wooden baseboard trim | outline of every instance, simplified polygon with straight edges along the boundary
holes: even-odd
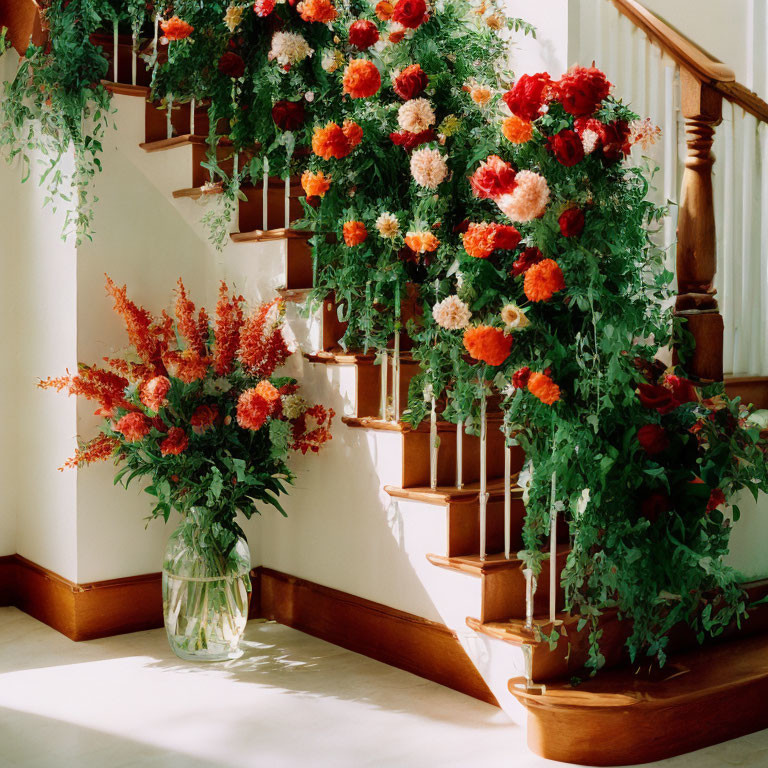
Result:
[[[253,593],[249,614],[250,618],[265,617],[496,705],[496,700],[460,644],[455,632],[443,625],[381,604],[264,567],[252,570]],[[161,574],[155,573],[78,585],[18,555],[0,557],[0,605],[15,606],[70,638],[79,641],[162,627]]]
[[[254,581],[258,586],[261,615],[348,649],[418,675],[494,705],[498,703],[458,640],[456,633],[444,625],[378,603],[263,567],[254,570]]]

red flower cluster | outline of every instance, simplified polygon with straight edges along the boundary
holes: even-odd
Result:
[[[392,20],[409,29],[416,29],[428,19],[427,10],[425,0],[398,0],[394,7],[392,15]]]
[[[495,200],[505,194],[511,193],[514,189],[516,172],[510,163],[506,162],[496,155],[491,155],[482,163],[470,178],[470,182],[474,195],[479,198]]]
[[[566,129],[561,131],[548,139],[547,147],[553,154],[560,164],[566,167],[572,167],[576,165],[584,159],[584,150],[581,138],[575,131]]]
[[[509,274],[516,276],[524,275],[532,266],[544,260],[544,256],[540,250],[536,246],[525,248],[520,255],[513,264]]]
[[[167,395],[171,387],[171,381],[165,376],[156,376],[144,383],[141,388],[140,398],[143,404],[151,411],[158,412],[167,402]]]
[[[555,87],[548,73],[539,73],[532,75],[523,75],[515,83],[512,89],[504,94],[503,99],[512,113],[522,120],[529,122],[539,117],[542,107],[557,94]]]
[[[263,18],[269,15],[274,9],[276,4],[276,0],[255,0],[254,5],[254,11],[256,15]]]
[[[239,78],[243,76],[245,72],[245,63],[239,55],[231,51],[226,51],[220,58],[218,64],[218,71],[233,78]]]
[[[518,389],[526,387],[530,378],[531,372],[530,368],[528,366],[524,366],[515,372],[512,377],[512,386]]]
[[[162,456],[173,455],[179,455],[187,449],[189,443],[189,439],[184,429],[181,427],[174,426],[169,429],[166,436],[159,444]]]
[[[272,118],[275,123],[281,130],[288,131],[296,131],[305,121],[305,108],[303,100],[296,101],[284,100],[279,100],[274,105],[271,112]]]
[[[397,146],[402,146],[405,150],[410,152],[423,144],[432,142],[437,140],[437,133],[432,129],[428,129],[417,133],[405,131],[394,132],[390,133],[390,140]]]
[[[619,120],[606,124],[595,118],[587,117],[578,117],[574,123],[574,128],[584,143],[585,133],[589,131],[595,134],[595,151],[599,151],[604,160],[611,163],[620,161],[624,156],[628,155],[631,149],[630,136],[631,131],[627,121]]]
[[[485,325],[466,329],[463,338],[464,347],[472,358],[486,363],[492,366],[500,366],[510,354],[513,342],[512,336],[497,328]]]
[[[133,411],[122,416],[113,426],[114,431],[122,433],[128,442],[136,442],[141,440],[149,434],[151,427],[150,422],[144,414]]]
[[[216,405],[203,404],[197,407],[190,417],[190,425],[195,434],[202,434],[210,428],[214,426],[219,417],[219,412]]]
[[[332,438],[330,429],[332,420],[335,415],[334,409],[326,409],[320,404],[311,407],[294,420],[292,433],[294,442],[291,446],[292,450],[300,450],[304,455],[308,451],[317,453],[322,445]]]
[[[428,84],[428,77],[419,64],[413,64],[402,70],[393,80],[393,88],[396,94],[404,100],[409,100],[418,97],[426,88]]]
[[[585,215],[582,209],[576,207],[572,207],[565,210],[559,217],[558,222],[561,234],[565,237],[577,237],[582,234],[585,224]]]
[[[600,103],[608,96],[611,86],[604,73],[594,67],[585,67],[575,66],[560,78],[556,85],[558,99],[566,111],[577,117],[587,116],[593,114]]]
[[[357,20],[350,25],[349,30],[349,43],[360,50],[366,50],[373,45],[379,40],[379,32],[377,26],[372,22],[368,20]]]
[[[513,250],[520,243],[521,235],[514,226],[483,222],[485,223],[470,223],[463,237],[463,245],[469,255],[476,258],[488,258],[496,250]]]
[[[177,16],[174,16],[169,19],[160,22],[163,34],[168,41],[177,41],[189,37],[194,29],[191,25],[181,19]]]
[[[638,441],[643,449],[650,455],[653,456],[663,452],[669,447],[669,438],[665,429],[657,424],[646,424],[639,429],[637,435]]]
[[[661,385],[644,383],[638,384],[638,396],[643,406],[647,408],[656,410],[659,414],[664,415],[669,413],[684,403],[699,401],[698,394],[692,382],[687,379],[673,375],[667,375]]]

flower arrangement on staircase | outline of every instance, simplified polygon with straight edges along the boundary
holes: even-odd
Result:
[[[126,289],[107,278],[107,289],[117,313],[123,318],[130,343],[128,352],[105,359],[103,366],[80,365],[77,374],[44,380],[39,385],[96,401],[102,422],[99,435],[84,443],[63,466],[73,468],[112,459],[118,468],[114,479],[127,487],[134,479],[148,478],[143,490],[155,500],[151,515],[168,521],[174,509],[182,519],[170,542],[164,566],[164,605],[168,635],[175,652],[187,657],[226,658],[239,654],[238,645],[247,616],[250,562],[238,512],[249,518],[267,504],[285,514],[279,500],[294,476],[286,462],[291,451],[316,452],[329,440],[334,411],[305,401],[295,380],[275,373],[298,348],[285,322],[283,299],[274,299],[246,314],[243,297],[229,292],[222,282],[213,322],[203,307],[198,312],[179,279],[174,318],[164,312],[158,318],[128,298]],[[205,617],[199,615],[202,605],[210,608]]]

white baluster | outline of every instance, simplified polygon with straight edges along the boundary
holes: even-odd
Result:
[[[264,163],[263,178],[262,201],[262,230],[268,230],[268,200],[269,178],[269,166],[266,157]]]
[[[677,119],[675,109],[675,67],[669,64],[665,66],[664,78],[664,195],[666,200],[677,201],[677,144],[678,138]],[[674,271],[675,265],[675,253],[672,245],[676,240],[674,216],[670,213],[664,221],[664,246],[667,250],[667,268]]]
[[[289,171],[286,169],[286,176],[284,182],[284,225],[285,229],[289,229],[291,224],[290,211],[290,201],[291,181]]]
[[[457,423],[456,436],[456,486],[459,490],[463,488],[463,449],[464,421],[460,419]]]
[[[167,100],[167,110],[166,121],[167,137],[168,139],[172,138],[173,132],[172,118],[173,102],[173,95],[168,93]]]
[[[428,388],[431,402],[430,425],[430,488],[434,491],[437,487],[437,479],[438,457],[439,441],[437,429],[437,425],[436,404],[431,385]]]
[[[759,376],[768,374],[768,333],[760,333],[757,329],[768,329],[768,247],[764,247],[768,242],[768,169],[763,162],[760,169],[761,177],[760,181],[761,199],[760,213],[761,217],[761,242],[764,246],[760,248],[761,271],[760,292],[760,302],[761,312],[759,324],[754,327],[760,343],[759,355],[756,364],[756,372]],[[758,138],[761,158],[768,158],[768,125],[761,123],[758,129]]]
[[[196,101],[194,97],[190,101],[190,134],[195,136],[195,123]]]
[[[393,421],[398,423],[400,415],[400,333],[399,328],[395,331],[392,365],[393,393]]]
[[[752,338],[755,332],[764,333],[766,329],[760,329],[755,323],[757,319],[754,311],[759,308],[756,299],[756,287],[759,277],[756,273],[759,262],[755,257],[760,251],[760,244],[753,235],[758,233],[754,216],[754,197],[755,137],[757,129],[755,118],[739,108],[736,113],[740,123],[740,142],[742,147],[741,178],[741,214],[742,246],[739,257],[742,266],[740,299],[740,324],[741,332],[734,362],[736,372],[751,373],[753,364],[752,353]]]
[[[504,454],[504,550],[506,560],[510,559],[511,539],[511,448],[505,441]]]
[[[487,507],[488,496],[487,489],[487,426],[486,403],[485,381],[480,382],[482,387],[480,418],[480,467],[479,500],[479,522],[480,528],[479,532],[480,552],[481,559],[486,559],[486,529]]]
[[[550,549],[550,559],[549,568],[550,572],[549,595],[549,604],[550,622],[554,623],[556,620],[556,600],[558,579],[557,566],[557,511],[555,505],[556,481],[556,475],[553,473],[551,485],[551,512]]]
[[[131,81],[133,86],[137,86],[137,36],[134,31],[132,34],[132,68]]]
[[[382,350],[380,354],[381,359],[380,366],[380,417],[382,421],[386,421],[388,417],[387,411],[388,397],[388,362],[389,358],[387,350]]]
[[[534,597],[537,586],[537,581],[531,568],[524,568],[523,573],[526,583],[526,616],[525,625],[528,630],[533,629],[534,601]]]
[[[118,51],[119,47],[118,32],[118,21],[116,17],[113,22],[113,81],[118,83]]]
[[[154,29],[153,48],[155,56],[157,56],[158,42],[159,38],[159,14],[156,13],[154,19]]]
[[[717,132],[723,139],[723,152],[715,167],[721,164],[721,171],[724,181],[724,194],[722,203],[723,219],[721,249],[718,254],[718,267],[722,274],[724,292],[721,301],[721,313],[724,318],[724,370],[734,372],[734,340],[737,324],[737,281],[736,276],[738,252],[735,243],[736,234],[735,217],[735,196],[732,192],[738,184],[734,154],[734,124],[735,110],[730,103],[724,102],[724,120]]]

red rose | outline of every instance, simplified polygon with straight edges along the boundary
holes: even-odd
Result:
[[[561,215],[558,220],[561,233],[564,237],[577,237],[582,234],[585,224],[585,214],[581,208],[572,207],[565,210]]]
[[[669,496],[663,491],[654,491],[641,501],[640,510],[641,515],[653,523],[657,521],[661,515],[671,509],[671,501]]]
[[[233,78],[238,78],[243,76],[245,71],[245,64],[242,58],[234,52],[228,51],[223,54],[219,60],[218,64],[218,68],[220,72]]]
[[[430,129],[416,133],[407,131],[403,131],[390,133],[390,139],[396,146],[401,146],[408,151],[412,150],[423,144],[432,142],[437,140],[437,136],[434,130]]]
[[[554,155],[560,164],[566,167],[573,167],[584,159],[584,148],[580,137],[574,130],[563,130],[548,140],[548,148]]]
[[[674,375],[667,375],[664,380],[664,386],[671,390],[673,398],[678,405],[690,402],[694,402],[698,401],[697,391],[694,385],[690,380]]]
[[[427,10],[425,0],[398,0],[393,11],[392,20],[401,24],[405,27],[411,29],[417,29],[427,18]]]
[[[662,386],[643,383],[638,384],[638,396],[643,406],[650,409],[654,409],[663,415],[668,413],[675,409],[677,405],[670,390]]]
[[[706,509],[706,513],[710,513],[726,502],[725,493],[719,488],[714,488],[711,492]]]
[[[609,162],[620,162],[630,151],[631,147],[629,141],[630,129],[628,123],[622,119],[603,126],[603,131],[601,136],[602,150],[602,155],[605,160]]]
[[[587,68],[575,66],[564,75],[557,84],[558,98],[565,110],[575,116],[588,116],[595,112],[596,108],[608,95],[611,86],[604,73],[594,67]]]
[[[398,96],[405,100],[409,100],[415,98],[421,94],[428,85],[428,77],[419,64],[413,64],[402,70],[393,82],[393,89]]]
[[[530,247],[523,250],[518,258],[513,264],[510,273],[514,276],[519,276],[525,274],[530,267],[544,259],[542,252],[536,247]]]
[[[553,83],[548,73],[539,73],[532,75],[523,75],[516,82],[511,90],[504,94],[503,99],[513,114],[522,120],[529,122],[539,117],[541,108],[551,96],[553,91]]]
[[[646,424],[639,429],[637,433],[637,439],[643,449],[650,455],[656,455],[666,450],[669,446],[669,439],[666,430],[658,424]]]
[[[505,194],[510,193],[514,190],[516,173],[511,164],[504,161],[497,155],[490,155],[477,169],[470,179],[470,183],[475,196],[482,199],[496,199]]]
[[[493,232],[492,241],[495,250],[512,250],[516,248],[520,242],[521,238],[521,233],[513,226],[509,225],[495,224]]]
[[[278,100],[274,105],[272,109],[272,119],[279,128],[285,131],[292,131],[297,129],[305,122],[305,109],[303,101]]]
[[[530,367],[525,366],[517,370],[512,377],[512,386],[518,389],[524,388],[527,386],[531,373]]]
[[[186,433],[184,429],[180,427],[172,427],[168,432],[167,437],[161,441],[159,445],[162,455],[178,455],[186,450],[189,441]]]
[[[349,28],[349,43],[360,50],[365,50],[375,44],[379,39],[379,32],[377,26],[372,22],[368,20],[359,20],[352,23]]]

